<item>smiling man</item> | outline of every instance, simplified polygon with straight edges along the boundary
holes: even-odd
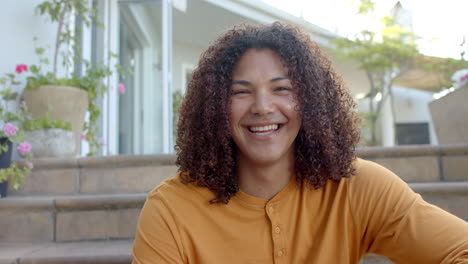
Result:
[[[297,107],[296,91],[288,77],[288,70],[284,66],[280,57],[270,49],[249,49],[241,56],[232,73],[231,99],[229,115],[231,135],[239,151],[237,157],[237,177],[240,190],[252,196],[270,199],[282,189],[288,183],[290,176],[294,174],[294,143],[300,128],[300,120]]]
[[[176,149],[179,173],[150,192],[140,217],[133,250],[135,263],[357,263],[367,253],[383,254],[398,263],[468,263],[468,223],[426,202],[393,173],[374,163],[357,158],[354,152],[359,136],[354,102],[328,61],[308,36],[295,27],[275,23],[267,26],[237,26],[222,36],[203,54],[192,80],[181,108]]]

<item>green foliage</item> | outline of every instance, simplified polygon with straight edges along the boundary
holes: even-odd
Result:
[[[58,56],[63,44],[72,47],[75,52],[79,51],[79,45],[72,30],[76,29],[71,24],[70,26],[72,16],[79,16],[87,28],[90,26],[92,21],[96,19],[96,10],[88,7],[88,1],[82,0],[48,0],[43,2],[36,7],[36,12],[47,17],[52,22],[58,24],[54,56],[53,74],[57,76]],[[67,67],[71,67],[73,62],[72,53],[68,51],[62,53],[62,66]],[[36,50],[36,54],[45,50]]]
[[[333,40],[334,50],[342,59],[356,61],[360,69],[368,72],[377,73],[383,73],[391,71],[397,71],[406,70],[419,55],[418,48],[416,42],[417,36],[411,32],[403,28],[396,23],[393,18],[385,17],[382,20],[384,26],[381,32],[373,32],[366,30],[359,33],[354,40],[346,38],[337,38]]]
[[[358,7],[358,13],[361,14],[366,14],[370,13],[375,10],[375,2],[371,0],[360,0],[360,4]]]
[[[410,69],[421,57],[416,41],[419,38],[413,33],[399,25],[394,17],[381,17],[382,26],[381,30],[376,32],[365,30],[361,31],[354,39],[342,38],[337,38],[333,40],[333,51],[339,58],[356,62],[358,67],[365,72],[370,84],[370,92],[364,97],[369,100],[370,111],[365,118],[371,127],[372,139],[370,145],[376,145],[376,122],[380,113],[383,103],[387,97],[391,97],[391,91],[393,83],[399,76]],[[367,14],[373,11],[375,7],[375,3],[371,0],[360,0],[361,4],[358,9],[358,14]],[[384,100],[376,100],[376,96],[382,96]]]
[[[98,128],[97,124],[100,114],[100,110],[96,101],[106,92],[108,88],[104,83],[106,78],[115,72],[117,72],[123,75],[122,67],[117,64],[113,70],[104,63],[93,65],[88,61],[79,59],[80,49],[77,39],[71,30],[76,28],[69,24],[71,20],[71,16],[79,16],[86,27],[90,27],[92,22],[101,25],[97,18],[95,9],[88,7],[88,1],[84,0],[46,0],[37,6],[36,11],[58,25],[54,50],[53,65],[53,72],[45,72],[43,66],[48,65],[49,61],[45,54],[45,49],[40,47],[36,48],[35,52],[39,59],[39,65],[30,65],[31,76],[27,77],[27,82],[26,89],[34,89],[44,85],[60,85],[76,87],[87,91],[88,95],[88,102],[89,122],[84,124],[85,135],[90,147],[89,156],[97,154],[101,146],[97,139]],[[84,65],[84,72],[83,76],[78,76],[75,72],[63,77],[57,77],[58,59],[59,52],[62,56],[62,66],[68,69],[76,62]],[[65,52],[60,53],[64,44],[67,47]],[[117,54],[109,54],[109,57],[118,58]]]
[[[10,186],[14,189],[17,190],[21,184],[25,183],[24,177],[25,179],[25,175],[29,174],[32,170],[27,166],[23,166],[19,167],[16,162],[12,162],[11,166],[8,168],[0,169],[0,183],[6,181],[8,181]]]
[[[9,152],[9,142],[16,144],[24,143],[24,128],[22,124],[26,118],[24,105],[20,104],[20,108],[9,110],[7,105],[11,102],[17,102],[18,94],[11,91],[12,85],[16,85],[20,83],[15,80],[15,74],[5,74],[5,77],[0,78],[0,84],[2,87],[0,94],[2,105],[0,105],[0,119],[4,125],[9,124],[18,124],[17,130],[14,135],[7,135],[4,129],[0,130],[0,138],[7,138],[0,146],[0,155]],[[0,169],[0,182],[9,181],[9,185],[14,189],[18,189],[21,184],[24,183],[24,178],[26,174],[30,173],[30,168],[27,166],[22,166],[20,167],[13,161],[9,168],[4,168]],[[24,158],[28,160],[32,158],[31,152],[25,154]]]
[[[177,136],[177,124],[179,117],[179,109],[183,99],[183,96],[181,92],[179,91],[175,91],[173,94],[172,102],[173,116],[173,137],[174,141],[176,140]]]
[[[379,116],[383,103],[386,98],[392,98],[392,87],[395,80],[400,76],[412,68],[422,68],[430,72],[436,72],[441,76],[438,84],[441,88],[451,86],[450,78],[454,72],[460,69],[468,67],[468,65],[463,59],[463,52],[461,55],[463,60],[433,58],[425,56],[419,53],[419,49],[416,42],[419,38],[415,34],[399,25],[394,17],[388,16],[381,18],[382,28],[377,31],[364,30],[357,34],[354,39],[342,38],[337,38],[332,41],[333,47],[332,52],[338,55],[339,59],[354,61],[359,68],[365,72],[370,84],[370,89],[364,98],[369,101],[370,112],[363,115],[363,117],[371,128],[372,132],[372,136],[371,145],[375,145],[375,134],[376,122]],[[361,15],[374,15],[375,3],[373,0],[359,0],[360,4],[357,8],[357,13]],[[381,96],[383,100],[376,100],[376,96]],[[394,111],[393,104],[391,103],[393,113]]]
[[[26,120],[24,124],[24,128],[26,131],[30,131],[44,129],[63,129],[69,131],[73,130],[72,129],[71,124],[68,122],[60,120],[54,120],[47,116],[39,118]]]
[[[8,101],[13,101],[17,99],[18,95],[18,93],[16,92],[10,92],[12,91],[8,89],[6,90],[0,91],[0,96],[1,96],[3,100]]]
[[[0,84],[3,86],[0,92],[0,96],[2,104],[0,104],[0,120],[3,121],[3,124],[12,123],[19,124],[17,133],[12,136],[8,136],[4,130],[0,130],[0,137],[6,137],[13,143],[17,144],[24,140],[23,128],[21,125],[26,118],[24,110],[21,106],[17,109],[9,109],[9,102],[17,102],[18,95],[16,92],[12,92],[11,89],[12,84],[16,84],[15,77],[13,74],[5,74],[6,77],[0,78]],[[8,149],[8,145],[5,145],[0,148],[0,153],[6,152]]]

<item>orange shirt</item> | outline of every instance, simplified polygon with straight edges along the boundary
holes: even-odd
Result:
[[[305,184],[300,188],[293,179],[279,194],[269,200],[253,197],[241,192],[235,195],[228,204],[208,204],[215,195],[205,188],[182,184],[177,177],[165,181],[150,193],[140,216],[133,248],[134,263],[199,263],[203,264],[220,263],[226,264],[235,263],[357,263],[368,252],[387,256],[396,263],[468,263],[468,223],[426,202],[390,171],[372,162],[358,159],[356,163],[357,175],[337,182],[329,181],[323,188],[315,189]]]

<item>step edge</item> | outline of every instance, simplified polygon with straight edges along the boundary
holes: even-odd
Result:
[[[453,181],[451,182],[413,182],[408,184],[414,191],[423,195],[468,195],[468,181]]]
[[[34,170],[47,169],[66,169],[73,168],[77,169],[84,168],[114,168],[127,167],[150,166],[174,166],[176,161],[176,156],[171,154],[153,154],[151,155],[123,155],[105,156],[93,157],[71,158],[38,158],[29,160],[34,164]],[[19,166],[26,166],[26,160],[15,160]]]
[[[444,145],[413,145],[399,146],[385,147],[381,146],[375,147],[360,147],[356,148],[356,156],[364,158],[387,158],[410,157],[430,156],[435,157],[445,156],[460,155],[468,155],[468,144],[446,144]]]
[[[115,255],[108,254],[110,255],[84,256],[67,256],[35,257],[23,257],[18,259],[17,262],[19,264],[78,264],[84,263],[103,264],[130,264],[133,258],[131,254],[126,254],[118,253]]]
[[[29,196],[11,197],[0,199],[0,210],[18,211],[31,210],[45,210],[68,211],[94,210],[99,209],[113,209],[136,208],[141,207],[144,203],[148,194],[146,193],[130,193],[126,194],[92,194],[48,197],[34,196]]]

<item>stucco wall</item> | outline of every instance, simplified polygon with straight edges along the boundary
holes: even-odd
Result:
[[[173,91],[180,91],[184,92],[185,89],[183,80],[185,77],[183,73],[183,67],[196,67],[200,58],[201,54],[208,47],[200,47],[186,43],[174,42],[173,45],[173,66],[172,70],[173,76]]]
[[[429,130],[430,144],[438,144],[428,105],[433,99],[433,93],[420,90],[395,86],[393,88],[393,95],[396,123],[418,123],[427,122],[429,125]],[[394,146],[393,134],[388,131],[384,131],[379,137],[379,141],[384,142],[385,146]],[[386,109],[383,108],[378,125],[384,123],[388,129],[393,126],[392,121],[389,116],[392,113],[388,110],[386,113],[382,112]],[[361,112],[365,112],[369,111],[369,101],[367,99],[358,101],[359,111]],[[388,144],[388,142],[393,142],[392,144]]]
[[[35,14],[35,7],[42,1],[38,0],[3,0],[0,10],[0,34],[2,37],[0,44],[0,76],[7,72],[11,73],[14,72],[16,64],[37,64],[38,59],[34,52],[35,44],[32,39],[36,36],[38,39],[37,46],[42,47],[50,47],[46,54],[48,58],[52,57],[52,48],[55,43],[56,26],[46,21],[45,17],[40,16]]]

